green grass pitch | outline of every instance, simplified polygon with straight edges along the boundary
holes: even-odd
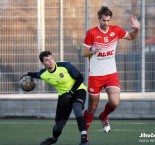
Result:
[[[155,121],[153,120],[112,120],[110,121],[111,127],[112,129],[110,133],[107,133],[103,132],[102,127],[102,123],[98,120],[94,120],[89,130],[89,135],[90,145],[154,145],[155,143]],[[12,119],[0,119],[0,145],[39,145],[41,141],[48,137],[50,137],[54,123],[54,120],[46,119]],[[80,140],[80,136],[78,130],[76,122],[76,120],[69,120],[66,125],[56,145],[79,145]],[[146,133],[144,134],[150,136],[148,137],[138,137],[142,134],[140,133]]]

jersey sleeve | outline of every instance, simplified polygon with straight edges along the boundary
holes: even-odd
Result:
[[[75,93],[75,92],[79,87],[82,83],[83,81],[83,77],[79,70],[70,63],[68,62],[66,62],[66,69],[67,69],[69,74],[70,74],[71,77],[75,79],[75,82],[70,91],[73,93]]]
[[[41,79],[42,72],[43,73],[47,70],[45,69],[46,68],[42,69],[38,72],[37,73],[37,79]]]
[[[116,30],[118,35],[118,39],[125,38],[127,35],[127,31],[122,28],[118,26],[116,26]]]
[[[91,47],[93,44],[93,40],[94,42],[93,37],[93,36],[91,32],[89,31],[87,31],[86,34],[83,45],[87,47]]]
[[[78,69],[70,63],[68,62],[64,62],[65,65],[64,66],[68,71],[68,72],[72,78],[73,77],[75,80],[79,74],[80,73]]]
[[[46,69],[41,69],[40,71],[36,72],[28,72],[28,74],[27,75],[33,78],[40,79],[42,78],[40,77],[41,75]]]

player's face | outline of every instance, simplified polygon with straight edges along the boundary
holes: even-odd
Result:
[[[48,55],[48,56],[43,58],[43,62],[42,63],[49,71],[53,71],[55,68],[55,63],[54,59],[52,55]]]
[[[99,23],[100,29],[103,29],[101,30],[106,31],[108,28],[110,24],[111,17],[109,16],[102,15],[101,19],[100,17],[99,19]]]

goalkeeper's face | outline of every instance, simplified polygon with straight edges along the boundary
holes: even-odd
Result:
[[[47,55],[49,56],[43,57],[43,62],[42,63],[49,71],[53,71],[55,68],[55,63],[54,59],[52,55]]]

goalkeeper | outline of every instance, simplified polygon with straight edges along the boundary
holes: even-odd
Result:
[[[52,53],[49,51],[44,51],[40,53],[39,58],[42,64],[45,68],[40,70],[39,72],[29,72],[27,75],[33,78],[41,79],[42,80],[55,87],[59,95],[58,100],[57,107],[56,111],[55,124],[53,128],[53,136],[48,138],[42,142],[41,143],[40,145],[50,145],[56,143],[71,113],[72,109],[73,109],[77,121],[79,132],[80,130],[81,137],[81,141],[79,145],[89,145],[89,141],[87,140],[86,129],[86,121],[83,114],[82,110],[84,109],[84,105],[86,98],[86,87],[83,83],[83,77],[77,68],[74,67],[71,63],[67,62],[55,62]]]

